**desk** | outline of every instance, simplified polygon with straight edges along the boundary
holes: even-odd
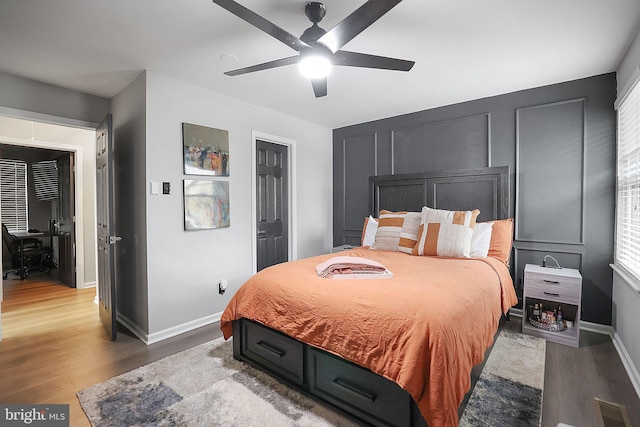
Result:
[[[48,237],[53,235],[49,231],[32,232],[16,231],[10,234],[14,235],[13,236],[19,240],[20,254],[20,280],[24,280],[25,276],[24,275],[24,249],[23,245],[24,243],[24,239],[33,238]]]

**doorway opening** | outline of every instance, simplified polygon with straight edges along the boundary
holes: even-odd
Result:
[[[70,151],[41,148],[21,145],[4,144],[0,139],[0,159],[24,164],[27,179],[23,183],[26,187],[26,193],[21,200],[24,204],[15,208],[23,210],[26,218],[22,232],[29,230],[32,237],[41,240],[44,246],[52,249],[52,265],[46,267],[55,270],[56,275],[63,284],[75,289],[77,282],[75,272],[75,231],[73,225],[75,213],[75,174],[74,169],[75,153]],[[26,269],[18,274],[14,271],[16,264],[5,243],[3,247],[3,277],[8,279],[9,273],[22,279]],[[7,219],[3,219],[3,224],[7,223]]]
[[[55,259],[61,261],[59,247],[76,256],[70,268],[69,277],[65,279],[67,285],[80,289],[97,287],[96,271],[97,245],[95,235],[95,159],[95,130],[87,126],[58,124],[55,120],[37,121],[22,118],[19,114],[11,117],[0,115],[0,148],[5,158],[5,153],[22,153],[28,156],[47,156],[51,158],[60,158],[68,173],[66,182],[76,190],[72,193],[66,192],[61,196],[66,200],[59,200],[36,214],[35,206],[30,206],[30,217],[29,228],[47,229],[49,220],[63,213],[60,208],[60,203],[65,203],[69,230],[73,230],[73,235],[69,235],[66,244],[59,245],[62,235],[54,236]],[[3,296],[8,297],[0,284],[0,304]],[[55,280],[59,270],[55,270],[50,279]],[[32,214],[41,219],[32,220]],[[28,180],[32,181],[30,170]],[[29,187],[34,182],[27,182]],[[7,260],[3,257],[3,265]],[[24,117],[30,116],[25,112]]]

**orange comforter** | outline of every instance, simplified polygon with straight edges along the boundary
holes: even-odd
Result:
[[[308,344],[325,350],[351,361],[395,382],[412,395],[430,427],[458,425],[457,409],[470,386],[470,372],[473,366],[481,362],[485,351],[491,344],[500,318],[517,300],[510,275],[504,264],[494,258],[476,259],[453,259],[437,257],[420,257],[394,252],[368,250],[360,248],[339,254],[371,258],[381,263],[394,274],[394,278],[338,280],[317,277],[315,265],[336,255],[324,255],[281,264],[263,270],[248,280],[232,298],[221,318],[221,328],[226,339],[232,335],[232,321],[242,317],[259,322]]]

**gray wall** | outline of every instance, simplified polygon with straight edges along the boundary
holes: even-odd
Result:
[[[0,72],[0,106],[8,108],[76,120],[91,123],[99,124],[109,111],[110,105],[109,99],[83,93],[5,73]]]
[[[522,296],[522,276],[525,263],[540,263],[546,253],[555,256],[563,267],[578,268],[583,274],[583,320],[611,325],[612,274],[608,266],[613,258],[615,168],[615,116],[613,105],[616,94],[616,75],[612,73],[604,75],[462,103],[337,129],[333,132],[334,245],[359,243],[363,220],[368,213],[368,176],[375,175],[494,166],[509,166],[511,171],[511,211],[517,222],[512,269],[518,295]]]
[[[116,282],[118,319],[143,337],[148,333],[149,324],[147,258],[146,191],[146,73],[141,73],[136,79],[112,99],[114,154],[114,193],[115,233],[123,239],[115,246],[116,252],[117,273]]]

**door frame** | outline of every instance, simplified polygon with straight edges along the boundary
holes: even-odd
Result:
[[[85,286],[84,257],[84,215],[83,208],[84,200],[83,191],[77,191],[83,188],[82,182],[83,176],[83,167],[82,163],[83,155],[83,147],[75,146],[60,143],[10,137],[2,137],[1,141],[5,144],[34,148],[39,148],[64,151],[73,152],[76,159],[80,159],[75,164],[74,184],[76,189],[75,200],[75,236],[76,270],[75,274],[76,278],[76,289],[82,289],[95,286]],[[65,123],[58,123],[54,121],[47,121],[47,123],[62,126],[75,127]],[[7,116],[27,120],[42,121],[27,117]]]
[[[256,228],[257,217],[256,213],[257,205],[256,201],[257,193],[256,179],[257,179],[256,167],[257,155],[256,157],[257,140],[260,140],[279,145],[286,146],[288,150],[287,166],[289,174],[288,197],[288,204],[287,208],[289,212],[288,231],[288,260],[293,260],[297,259],[297,215],[295,207],[297,206],[296,192],[296,141],[291,139],[273,135],[258,131],[252,131],[252,151],[251,156],[252,160],[251,175],[251,194],[252,248],[252,274],[257,273],[257,226]]]

